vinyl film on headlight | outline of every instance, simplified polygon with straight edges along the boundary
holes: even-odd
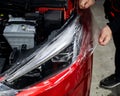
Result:
[[[2,81],[12,82],[17,79],[29,72],[35,69],[36,68],[40,67],[42,64],[51,59],[54,62],[64,62],[69,61],[73,62],[78,54],[79,52],[80,44],[79,46],[82,37],[81,34],[82,27],[79,22],[79,16],[71,16],[71,17],[62,28],[57,31],[61,33],[50,41],[43,45],[45,46],[41,48],[39,48],[32,54],[28,57],[23,60],[23,61],[17,63],[20,68],[15,68],[9,72],[10,73],[5,74],[4,80]],[[22,63],[21,66],[19,66],[21,64],[19,63]]]

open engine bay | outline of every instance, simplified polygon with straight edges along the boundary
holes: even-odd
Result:
[[[81,42],[81,33],[73,33],[72,35],[68,33],[62,32],[65,30],[69,30],[64,28],[68,27],[68,23],[71,22],[70,24],[72,29],[75,30],[82,30],[79,28],[81,28],[79,24],[73,26],[72,24],[76,24],[75,20],[77,19],[73,20],[74,16],[71,15],[66,17],[64,8],[68,8],[68,4],[67,6],[69,0],[53,0],[50,4],[50,0],[33,0],[32,5],[27,2],[31,0],[16,1],[18,0],[10,0],[8,3],[7,0],[3,0],[5,1],[0,1],[0,38],[0,69],[1,77],[6,77],[3,81],[4,84],[14,89],[20,89],[25,88],[37,82],[46,78],[50,75],[54,73],[56,73],[60,70],[66,67],[74,61],[80,50],[80,45],[77,45],[76,42]],[[64,40],[65,39],[63,38],[68,38],[66,41],[67,42],[67,46],[63,44],[62,40]],[[67,41],[68,41],[70,36],[73,36],[76,35],[73,40],[70,39],[69,43]],[[57,51],[56,51],[58,46],[58,48],[62,45],[61,50]],[[73,9],[70,9],[69,14],[72,14]],[[37,58],[41,58],[41,62],[35,60],[39,59]],[[38,4],[34,3],[38,1],[43,3],[36,3]],[[16,72],[20,73],[21,70],[21,74],[16,74],[18,73]],[[36,62],[40,62],[37,65]],[[52,2],[56,2],[55,4]],[[52,54],[52,52],[56,52],[54,53]],[[45,61],[44,57],[46,57]],[[49,57],[50,52],[51,54]],[[45,3],[48,2],[48,4]],[[68,19],[69,16],[69,21]],[[54,43],[57,42],[59,43]],[[34,65],[36,66],[31,66]]]

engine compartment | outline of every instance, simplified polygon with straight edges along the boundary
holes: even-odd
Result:
[[[5,75],[7,73],[11,72],[11,70],[15,70],[23,65],[19,65],[16,63],[26,58],[32,53],[39,47],[41,46],[46,42],[48,42],[60,33],[55,32],[65,23],[64,13],[64,10],[49,10],[40,12],[40,9],[39,11],[34,9],[35,8],[30,9],[21,14],[21,8],[22,10],[24,9],[23,6],[16,7],[18,8],[14,10],[16,11],[13,11],[16,6],[9,5],[12,4],[14,5],[14,3],[9,3],[1,7],[0,10],[0,67],[0,72],[1,76]],[[37,68],[26,74],[13,82],[4,82],[4,84],[12,88],[17,89],[21,89],[29,86],[36,83],[41,80],[42,80],[50,74],[53,73],[55,73],[69,65],[72,60],[71,58],[68,58],[69,57],[67,53],[70,53],[73,49],[71,44],[65,51],[66,52],[60,52],[62,53],[52,59],[51,59]],[[61,57],[63,57],[62,61],[58,59]],[[66,2],[63,0],[65,3],[66,5],[67,0]],[[46,1],[47,2],[50,0]],[[20,7],[20,11],[19,9]]]

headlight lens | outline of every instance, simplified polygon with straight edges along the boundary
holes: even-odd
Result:
[[[71,58],[72,60],[73,52],[73,46],[72,45],[70,46],[63,51],[61,52],[57,55],[52,58],[52,62],[69,62],[70,60]]]
[[[58,69],[65,66],[70,64],[75,61],[76,58],[79,53],[80,49],[80,43],[82,39],[82,27],[79,23],[79,16],[72,16],[69,21],[59,30],[57,30],[61,33],[49,42],[45,43],[43,47],[38,49],[31,55],[20,62],[18,62],[17,66],[12,69],[13,70],[8,71],[4,78],[6,78],[2,81],[5,82],[7,81],[8,83],[9,84],[14,81],[15,81],[19,78],[20,78],[26,74],[28,75],[32,70],[39,69],[41,71],[45,68],[47,67],[45,66],[50,67],[54,65],[49,66],[48,65],[49,62],[56,63],[53,65],[60,63],[60,65]],[[50,70],[46,70],[44,71],[48,71]],[[35,76],[37,76],[36,73]],[[50,69],[49,67],[48,69]],[[47,72],[46,73],[47,75]]]

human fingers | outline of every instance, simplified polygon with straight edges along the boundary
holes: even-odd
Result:
[[[87,4],[84,5],[84,8],[88,8],[94,4],[95,2],[95,0],[88,0],[90,1],[85,3]]]
[[[99,42],[99,44],[104,46],[105,45],[109,42],[112,36],[112,32],[108,25],[106,25],[101,31],[98,42]]]
[[[89,8],[90,4],[88,3],[87,2],[84,6],[85,10],[87,8]]]
[[[111,38],[111,32],[109,31],[103,31],[105,30],[101,31],[101,33],[99,37],[99,41],[98,41],[100,45],[104,46],[107,45]]]
[[[110,40],[109,36],[103,36],[105,37],[101,37],[99,40],[99,44],[103,46],[107,45]]]
[[[95,3],[95,0],[79,0],[79,6],[81,9],[85,9],[91,6]]]
[[[85,9],[85,6],[89,0],[79,0],[79,5],[80,9]]]
[[[98,40],[99,44],[103,46],[104,45],[105,37],[102,33],[101,33]]]

